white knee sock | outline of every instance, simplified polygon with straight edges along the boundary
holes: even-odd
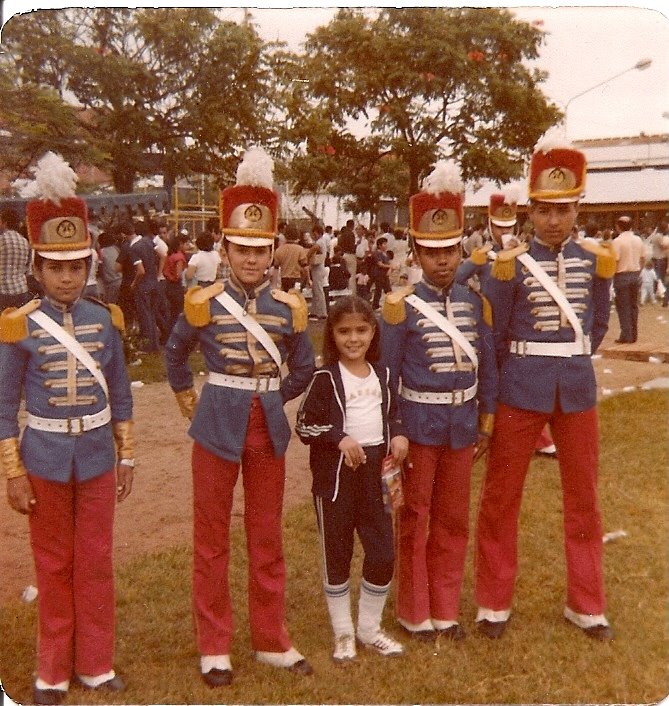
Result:
[[[382,615],[390,587],[390,583],[384,586],[378,586],[368,582],[363,579],[361,583],[358,617],[358,636],[362,639],[370,639],[379,631],[381,622]]]
[[[336,586],[325,584],[324,587],[326,600],[333,631],[335,637],[354,634],[353,624],[351,616],[349,581]]]

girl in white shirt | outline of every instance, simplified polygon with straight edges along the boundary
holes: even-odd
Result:
[[[198,251],[191,256],[186,273],[186,280],[195,280],[197,284],[203,287],[210,285],[217,279],[218,273],[218,269],[221,263],[221,259],[219,253],[213,249],[214,245],[214,241],[210,234],[205,233],[197,237],[196,242]]]

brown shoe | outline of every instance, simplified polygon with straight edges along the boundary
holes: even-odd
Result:
[[[481,634],[490,639],[498,639],[502,637],[507,626],[508,620],[495,622],[484,619],[477,622],[477,631]]]
[[[414,630],[410,630],[400,623],[401,629],[414,640],[427,643],[436,641],[437,636],[438,632],[433,629]]]
[[[214,668],[209,671],[201,674],[203,680],[210,688],[214,688],[231,685],[233,680],[233,673],[231,669],[224,669]]]

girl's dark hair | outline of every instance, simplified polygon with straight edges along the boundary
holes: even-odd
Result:
[[[380,332],[379,325],[371,305],[361,297],[355,296],[346,296],[340,298],[330,309],[326,323],[323,342],[323,357],[325,365],[331,365],[337,363],[339,359],[339,353],[334,338],[333,329],[345,314],[360,314],[366,322],[374,328],[374,335],[365,356],[367,361],[372,362],[378,361],[380,357]]]

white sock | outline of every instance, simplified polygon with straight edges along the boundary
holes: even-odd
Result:
[[[350,596],[349,583],[348,581],[343,584],[337,585],[332,585],[324,584],[324,588],[327,605],[334,636],[337,637],[344,635],[353,635],[354,631],[350,607]]]
[[[206,674],[213,669],[226,670],[230,670],[232,669],[229,655],[203,655],[200,657],[201,669],[202,674]]]
[[[110,680],[115,677],[115,672],[116,671],[112,670],[107,673],[95,676],[83,675],[78,675],[78,677],[82,683],[91,688],[95,688],[99,686],[105,682]]]
[[[369,583],[363,578],[361,582],[358,617],[358,636],[362,639],[372,639],[380,629],[382,615],[390,587],[390,583],[384,586],[379,586]]]
[[[256,651],[256,659],[261,662],[277,667],[288,668],[305,658],[293,646],[290,649],[284,652],[276,652]]]
[[[55,690],[62,691],[66,692],[69,687],[69,679],[55,684],[50,684],[38,677],[35,682],[35,687],[40,690]]]

